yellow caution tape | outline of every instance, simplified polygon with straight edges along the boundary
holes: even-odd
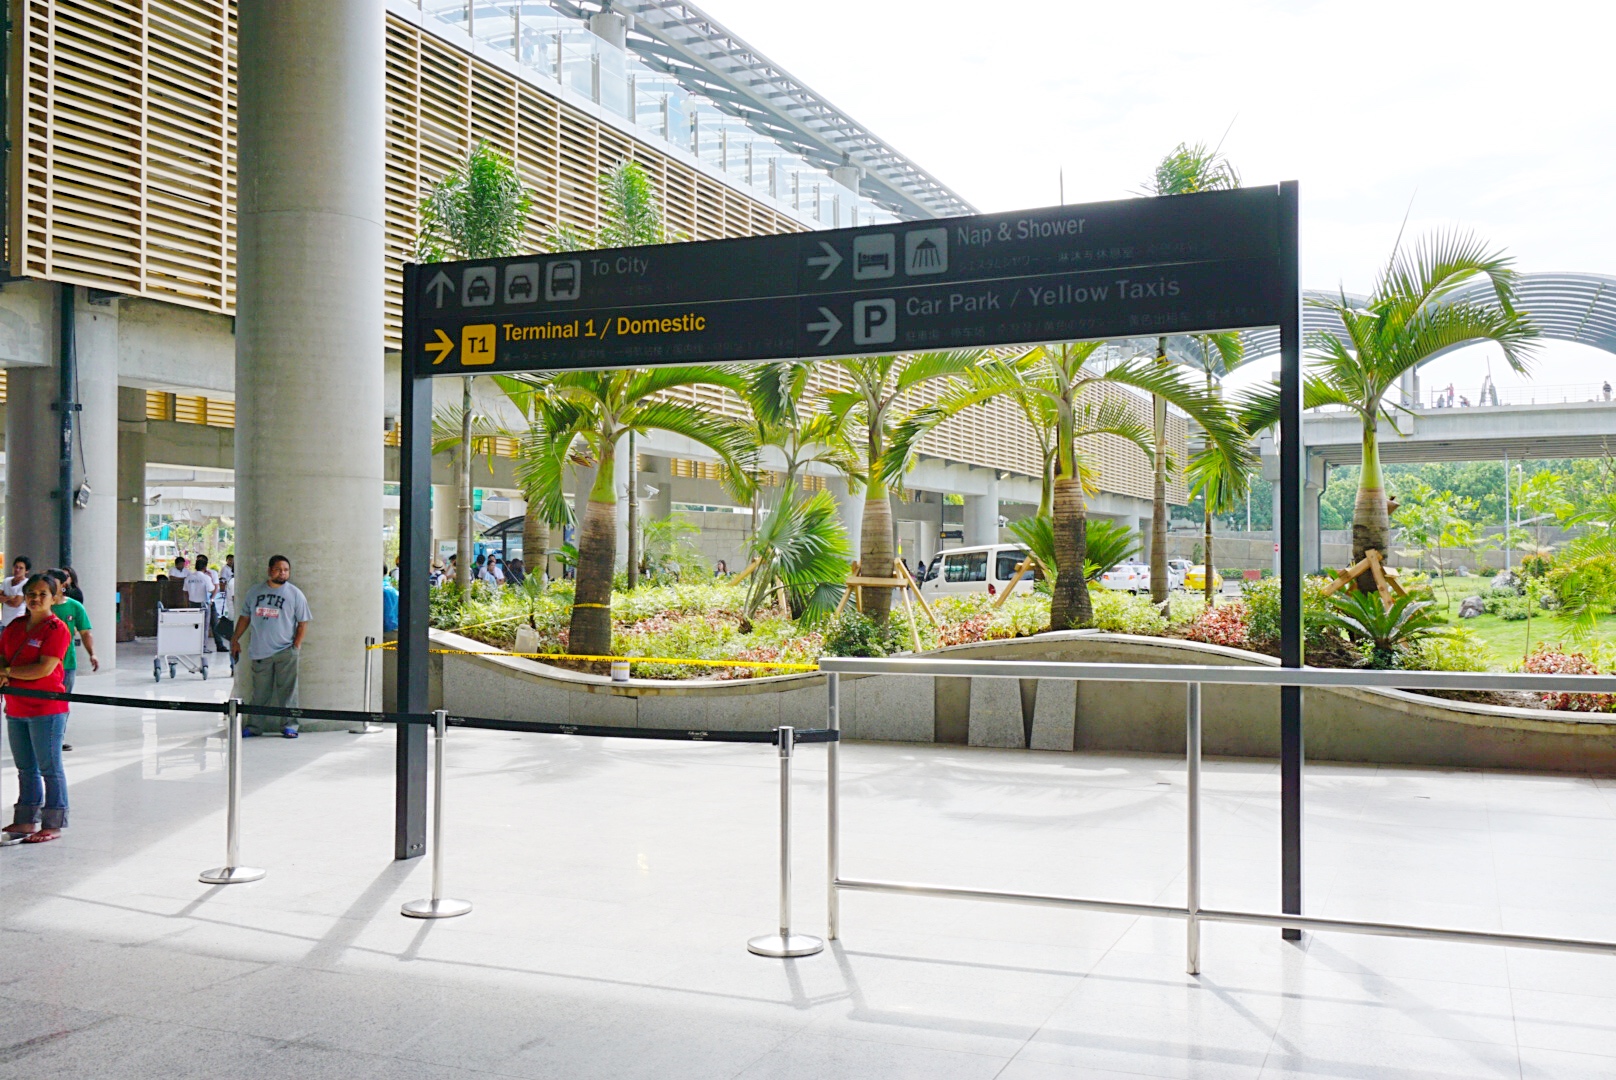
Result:
[[[609,655],[566,654],[558,653],[514,652],[493,649],[483,650],[468,650],[433,648],[428,651],[435,655],[501,656],[532,659],[553,659],[592,662],[608,662],[623,661],[642,664],[663,664],[731,668],[770,669],[805,671],[819,671],[817,663],[776,662]],[[396,642],[381,642],[367,647],[374,649],[396,649]]]

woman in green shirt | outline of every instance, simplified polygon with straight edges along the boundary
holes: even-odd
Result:
[[[69,575],[64,570],[53,568],[45,573],[53,585],[54,591],[52,612],[69,628],[74,644],[82,641],[94,672],[99,670],[99,661],[96,655],[91,634],[92,627],[87,612],[82,603],[68,595]],[[65,692],[72,694],[76,675],[76,648],[70,644],[63,662],[64,686]],[[62,749],[66,751],[73,749],[71,744],[64,741]]]

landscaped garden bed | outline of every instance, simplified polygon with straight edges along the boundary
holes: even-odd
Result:
[[[765,610],[745,619],[746,587],[727,580],[646,585],[612,595],[612,655],[648,658],[633,664],[634,677],[666,680],[755,678],[790,669],[720,666],[724,660],[750,664],[811,664],[824,655],[877,655],[932,650],[951,645],[1029,637],[1048,629],[1050,598],[1042,592],[1014,595],[1000,603],[986,595],[945,596],[929,601],[929,609],[895,605],[889,622],[880,627],[850,608],[809,628],[783,614]],[[1098,631],[1190,640],[1278,656],[1279,583],[1272,579],[1248,585],[1240,598],[1225,598],[1209,608],[1199,596],[1176,592],[1163,616],[1146,597],[1092,588],[1093,626]],[[583,667],[585,662],[569,660],[569,621],[573,598],[570,582],[513,589],[476,588],[465,605],[454,604],[452,588],[433,591],[433,625],[512,652],[519,627],[530,627],[524,650],[561,667]],[[1418,670],[1475,671],[1504,668],[1543,672],[1592,673],[1611,670],[1611,660],[1597,641],[1581,647],[1544,642],[1523,660],[1500,659],[1480,636],[1463,627],[1438,623],[1430,633],[1413,636],[1378,657],[1379,666]],[[1372,644],[1343,628],[1322,592],[1327,578],[1309,579],[1304,604],[1308,664],[1323,667],[1368,667],[1377,661]],[[1434,691],[1432,696],[1483,704],[1589,712],[1616,712],[1616,696]],[[669,662],[674,660],[708,661],[700,666]]]

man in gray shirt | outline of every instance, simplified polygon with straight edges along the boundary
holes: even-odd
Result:
[[[290,559],[277,554],[268,561],[268,581],[239,592],[238,616],[231,644],[232,661],[240,656],[242,634],[252,631],[248,655],[252,665],[250,705],[295,708],[298,704],[298,656],[312,614],[304,594],[290,582]],[[266,718],[248,715],[243,722],[243,735],[260,735]],[[280,732],[286,738],[298,737],[298,720],[284,717]]]

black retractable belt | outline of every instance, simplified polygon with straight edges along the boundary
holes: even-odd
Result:
[[[777,744],[780,738],[775,730],[753,731],[642,728],[595,725],[564,724],[490,717],[449,715],[447,725],[461,728],[608,738],[725,743]],[[379,723],[428,726],[435,724],[434,713],[393,713],[240,704],[239,714],[303,720],[329,720],[352,723]],[[209,713],[224,713],[229,703],[217,703],[60,693],[7,686],[0,689],[0,693],[16,696],[103,706]],[[825,743],[839,740],[839,732],[828,729],[797,729],[793,740],[797,743]]]

